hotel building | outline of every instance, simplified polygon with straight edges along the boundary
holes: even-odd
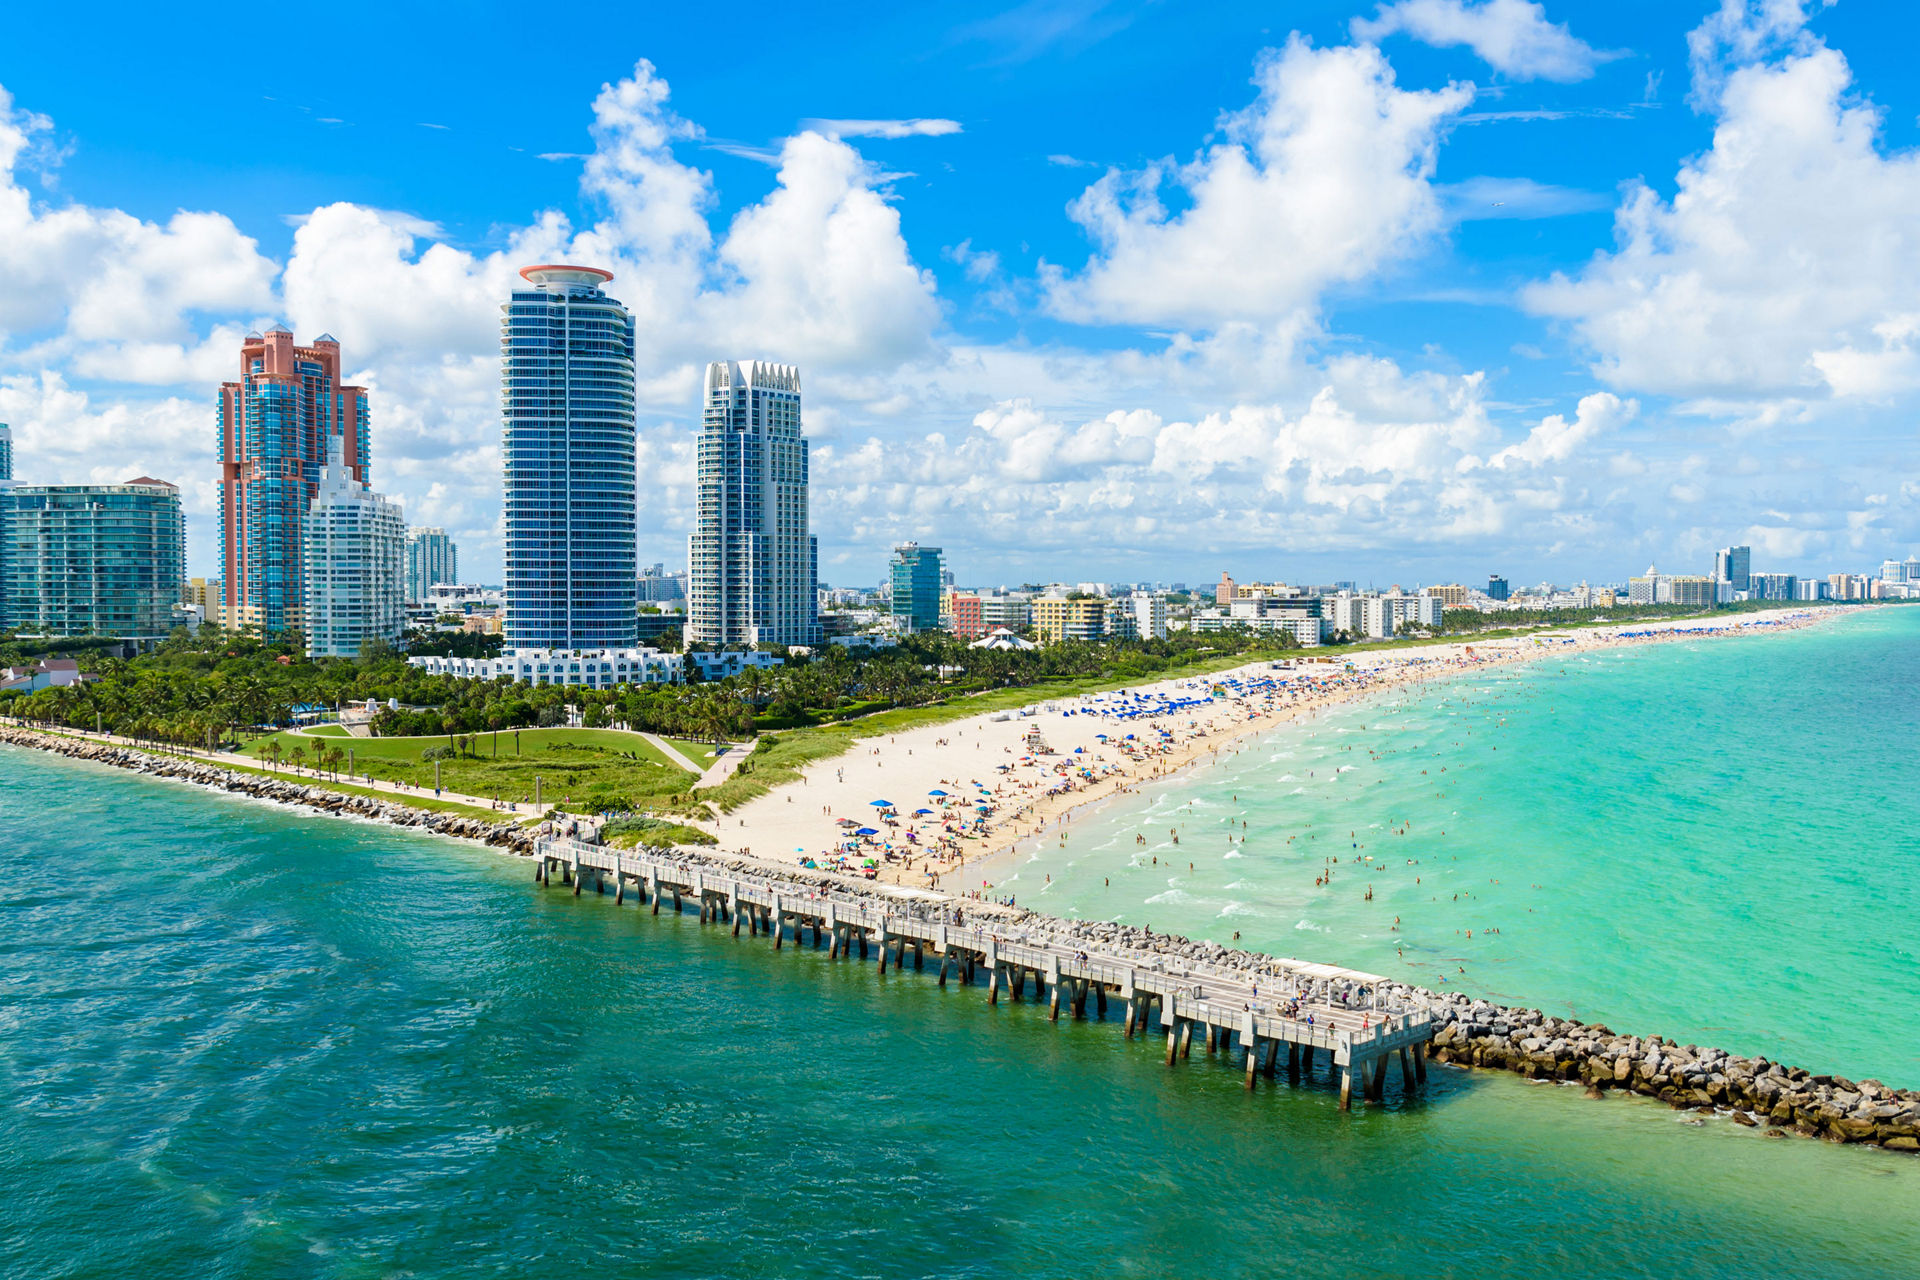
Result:
[[[276,325],[265,334],[251,333],[242,341],[240,381],[221,384],[219,414],[220,516],[223,574],[217,620],[229,629],[253,625],[264,635],[303,625],[303,523],[329,455],[327,442],[339,437],[354,480],[369,482],[368,405],[364,388],[341,385],[341,349],[337,339],[324,334],[310,346],[297,346],[291,330]]]

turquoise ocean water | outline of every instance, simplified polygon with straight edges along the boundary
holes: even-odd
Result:
[[[1920,1087],[1920,855],[1920,609],[1881,609],[1795,632],[1676,642],[1549,659],[1365,700],[1239,745],[1218,763],[1081,818],[1002,884],[1029,905],[1063,914],[1116,918],[1270,951],[1351,966],[1594,1021],[1908,1087]]]
[[[1246,1090],[1200,1054],[1175,1071],[1110,1025],[1049,1023],[1038,1005],[985,1006],[984,993],[755,942],[678,918],[532,886],[526,862],[380,827],[325,819],[0,747],[0,1274],[11,1277],[898,1276],[1473,1275],[1516,1267],[1595,1277],[1910,1276],[1920,1249],[1920,1160],[1758,1135],[1630,1100],[1585,1101],[1578,1090],[1440,1068],[1426,1096],[1344,1116],[1327,1081]],[[1642,794],[1725,786],[1749,850],[1635,878],[1626,862],[1714,827],[1692,802],[1602,794],[1583,809],[1509,799],[1483,830],[1449,822],[1444,855],[1419,843],[1434,809],[1383,810],[1365,852],[1396,841],[1428,865],[1469,850],[1468,830],[1531,832],[1503,866],[1473,863],[1447,874],[1544,885],[1530,896],[1483,898],[1490,919],[1554,912],[1542,930],[1508,923],[1499,954],[1449,944],[1452,918],[1404,910],[1406,943],[1464,959],[1468,980],[1506,991],[1562,977],[1581,1012],[1671,1027],[1707,993],[1730,1044],[1778,1038],[1899,1077],[1912,1038],[1887,1019],[1820,1017],[1820,974],[1886,991],[1913,970],[1895,947],[1914,903],[1894,839],[1870,843],[1898,812],[1898,762],[1873,758],[1854,703],[1810,712],[1824,688],[1887,698],[1894,656],[1920,636],[1905,620],[1873,618],[1831,632],[1609,658],[1603,671],[1492,680],[1452,721],[1490,749],[1435,805],[1493,804],[1494,756],[1588,695],[1597,732],[1571,755],[1626,759]],[[1251,818],[1240,872],[1270,889],[1196,887],[1184,905],[1142,879],[1114,909],[1206,933],[1230,925],[1376,966],[1394,949],[1369,931],[1397,883],[1380,876],[1370,904],[1344,867],[1321,898]],[[1715,723],[1698,723],[1683,742],[1619,735],[1637,700],[1731,659],[1737,648],[1774,675],[1773,714],[1730,755],[1703,756]],[[1340,783],[1433,765],[1369,727]],[[1838,797],[1806,785],[1807,736],[1828,734],[1850,762]],[[1687,978],[1663,938],[1710,959],[1719,980]],[[1856,834],[1811,842],[1797,825],[1819,812]],[[1615,869],[1572,877],[1572,839]],[[1617,833],[1657,819],[1677,829],[1623,844]],[[1658,885],[1628,903],[1600,911],[1622,884]],[[1831,684],[1769,645],[1833,665]],[[1548,944],[1586,953],[1574,961],[1520,958]],[[1791,897],[1782,862],[1821,882]],[[1184,784],[1205,797],[1227,771]],[[1682,939],[1704,919],[1725,936]]]

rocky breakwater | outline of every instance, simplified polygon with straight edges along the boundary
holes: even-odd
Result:
[[[1543,1015],[1540,1011],[1513,1009],[1451,993],[1443,995],[1413,988],[1440,1024],[1431,1053],[1437,1061],[1506,1070],[1532,1078],[1587,1084],[1592,1097],[1617,1089],[1661,1100],[1676,1108],[1724,1113],[1735,1122],[1839,1142],[1872,1144],[1899,1151],[1920,1152],[1920,1091],[1891,1088],[1875,1080],[1855,1081],[1714,1048],[1678,1044],[1662,1037],[1618,1034],[1606,1027]]]
[[[0,726],[0,742],[31,748],[288,805],[296,805],[327,814],[352,816],[478,842],[524,855],[532,852],[533,832],[513,821],[495,821],[418,808],[370,796],[344,793],[294,781],[252,774],[189,759],[153,754],[102,743]]]
[[[1920,1153],[1920,1091],[1889,1087],[1874,1079],[1857,1081],[1709,1047],[1679,1044],[1663,1037],[1619,1034],[1609,1028],[1386,980],[1370,983],[1350,979],[1322,982],[1320,995],[1352,999],[1376,997],[1388,1011],[1426,1010],[1437,1028],[1430,1049],[1432,1059],[1461,1066],[1510,1071],[1528,1078],[1586,1085],[1591,1098],[1619,1090],[1657,1099],[1673,1107],[1715,1113],[1743,1125],[1839,1142],[1875,1145],[1894,1151]],[[1282,978],[1286,970],[1270,956],[1110,922],[1064,921],[1023,911],[1019,923],[1124,955],[1160,957],[1189,969],[1215,969],[1264,978]]]

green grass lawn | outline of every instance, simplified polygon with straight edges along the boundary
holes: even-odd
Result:
[[[704,768],[711,765],[714,761],[715,744],[710,741],[682,739],[660,735],[663,741],[668,743],[688,758]]]
[[[506,816],[490,809],[438,800],[430,796],[400,795],[377,792],[368,788],[326,778],[296,774],[286,768],[274,769],[264,766],[257,768],[232,764],[224,761],[212,762],[196,756],[182,756],[177,753],[144,746],[133,746],[129,748],[153,755],[199,763],[211,763],[215,767],[350,795],[363,796],[417,808],[466,816],[497,820]]]
[[[439,761],[441,786],[462,794],[530,802],[538,777],[542,800],[584,810],[637,806],[663,811],[685,811],[696,803],[686,794],[693,777],[640,736],[614,729],[513,729],[475,735],[471,755]],[[278,742],[287,760],[296,746],[303,748],[310,762],[317,749],[335,748],[352,753],[352,773],[429,788],[434,785],[435,764],[421,759],[424,750],[451,746],[448,737],[316,739],[289,732],[255,738],[243,750],[263,760],[269,743]]]

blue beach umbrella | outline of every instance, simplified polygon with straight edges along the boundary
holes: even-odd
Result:
[[[878,830],[868,827],[862,827],[857,830],[855,834],[859,836],[866,837],[874,836],[879,834]]]
[[[949,793],[940,789],[934,789],[927,794],[934,798],[945,798]]]
[[[892,802],[882,799],[878,799],[869,803],[870,805],[877,808],[894,808]]]

